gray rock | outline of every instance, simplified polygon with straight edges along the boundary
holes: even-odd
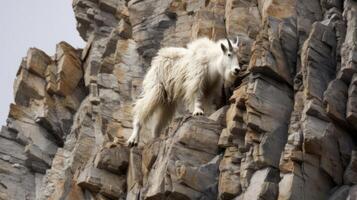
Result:
[[[210,119],[211,119],[218,122],[223,126],[226,126],[226,113],[228,109],[228,106],[223,106],[225,107],[222,107],[215,112],[210,115],[209,118]]]
[[[32,144],[28,144],[25,148],[25,152],[27,156],[26,164],[33,170],[40,173],[45,174],[47,168],[48,169],[51,165],[51,161],[52,163],[51,157],[46,153],[41,151],[36,145]]]
[[[351,187],[349,191],[349,193],[346,199],[347,200],[352,200],[357,198],[357,189],[356,185],[355,185]]]
[[[109,171],[116,174],[121,175],[126,174],[127,169],[129,161],[129,151],[126,147],[118,146],[120,147],[105,148],[101,149],[101,150],[96,156],[94,163],[95,163],[95,167]]]
[[[336,190],[329,198],[328,200],[346,200],[349,193],[350,187],[351,186],[345,185],[342,186],[337,189]]]
[[[262,169],[255,172],[252,177],[250,181],[249,187],[247,189],[241,196],[241,200],[256,199],[276,199],[276,198],[278,194],[278,185],[277,183],[279,179],[279,175],[277,171],[271,168],[265,168],[267,169]]]
[[[235,147],[230,147],[225,150],[225,151],[224,155],[219,167],[220,172],[218,189],[219,193],[219,199],[225,200],[227,199],[231,199],[239,195],[242,191],[240,181],[240,167],[239,165],[241,161],[242,157],[241,153],[237,150],[239,149]]]
[[[339,72],[337,73],[337,77],[343,80],[347,83],[351,81],[353,74],[357,72],[357,68],[355,64],[356,62],[356,57],[355,46],[357,45],[352,42],[355,40],[355,36],[354,36],[356,31],[355,27],[356,27],[355,21],[356,17],[356,6],[354,1],[349,0],[344,3],[344,14],[343,14],[346,20],[347,27],[345,39],[341,49],[341,68]]]
[[[356,184],[357,182],[357,153],[356,151],[352,151],[350,162],[345,171],[344,176],[344,183],[347,184]]]
[[[126,194],[125,193],[126,182],[124,178],[103,170],[98,169],[92,166],[90,166],[83,170],[80,174],[78,178],[77,183],[80,187],[85,188],[95,193],[99,193],[111,199],[117,199],[122,196]]]
[[[352,80],[348,90],[348,98],[347,103],[346,118],[349,123],[356,129],[357,125],[356,126],[357,122],[357,73],[355,73]]]
[[[355,199],[355,187],[346,185],[354,184],[355,140],[356,108],[357,62],[355,38],[356,30],[357,4],[352,0],[283,0],[265,1],[257,0],[198,1],[74,0],[72,4],[79,34],[88,43],[83,50],[74,48],[64,42],[57,45],[56,54],[50,57],[40,50],[32,48],[22,62],[14,86],[15,103],[11,105],[7,124],[0,130],[0,199],[55,199],[101,200],[116,199],[233,199],[248,200],[275,199],[284,200]],[[153,140],[148,127],[143,127],[139,145],[129,150],[125,143],[132,131],[132,106],[142,89],[142,81],[152,59],[160,48],[170,46],[182,47],[196,38],[205,36],[216,40],[226,37],[233,38],[240,35],[239,49],[237,53],[242,68],[232,89],[233,95],[227,96],[228,104],[218,111],[212,110],[210,118],[184,116],[173,121],[160,137]]]
[[[324,94],[324,103],[326,107],[326,111],[327,113],[330,117],[343,125],[347,124],[345,119],[346,114],[347,94],[347,88],[346,84],[342,81],[338,79],[334,79],[336,80],[331,81],[327,89]]]
[[[174,199],[186,198],[185,199],[197,198],[216,199],[217,192],[216,190],[218,182],[217,178],[218,172],[219,158],[215,156],[217,153],[218,134],[221,128],[219,124],[204,117],[185,118],[177,124],[177,128],[170,133],[171,137],[166,140],[161,142],[160,146],[165,148],[160,148],[156,158],[149,172],[146,180],[144,180],[143,191],[144,198],[161,198],[167,194]],[[171,185],[167,185],[170,181]]]

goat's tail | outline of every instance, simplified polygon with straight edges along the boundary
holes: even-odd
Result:
[[[143,88],[144,90],[140,97],[136,102],[134,106],[134,118],[141,124],[145,123],[153,114],[157,108],[160,104],[165,104],[166,102],[166,94],[164,86],[161,84],[156,84],[151,87],[145,87]]]

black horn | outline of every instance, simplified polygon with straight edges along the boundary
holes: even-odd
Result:
[[[229,51],[233,52],[231,51],[233,51],[233,47],[229,39],[226,37],[226,39],[228,43],[229,47]]]

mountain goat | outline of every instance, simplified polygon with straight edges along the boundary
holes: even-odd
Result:
[[[144,123],[155,113],[157,117],[152,130],[154,137],[159,137],[160,131],[167,125],[174,115],[178,103],[183,103],[193,109],[193,115],[203,115],[204,111],[203,106],[216,95],[219,95],[223,84],[228,85],[233,83],[240,69],[237,56],[238,44],[238,36],[235,43],[227,39],[215,42],[207,38],[200,38],[188,44],[186,48],[169,47],[160,49],[156,57],[152,60],[151,67],[148,71],[143,81],[143,89],[141,94],[135,104],[133,111],[133,131],[131,136],[127,142],[129,146],[137,145],[139,140],[139,133]]]

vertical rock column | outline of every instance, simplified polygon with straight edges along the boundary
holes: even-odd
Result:
[[[136,63],[137,57],[135,49],[137,44],[131,39],[131,28],[128,22],[128,13],[125,1],[74,1],[73,5],[78,23],[77,27],[82,37],[88,42],[82,53],[81,58],[83,62],[82,66],[84,71],[83,83],[89,93],[77,111],[70,134],[67,138],[63,148],[58,151],[55,157],[55,162],[45,176],[43,191],[40,199],[60,199],[64,198],[77,199],[123,199],[126,195],[126,177],[129,155],[128,148],[123,145],[128,136],[131,125],[129,119],[131,96],[135,89],[134,78],[140,71]]]
[[[0,153],[1,157],[0,181],[2,186],[0,191],[2,199],[38,199],[41,193],[42,180],[47,170],[51,167],[53,160],[58,148],[63,146],[66,137],[70,132],[74,115],[85,95],[85,91],[83,85],[83,72],[79,56],[80,52],[64,42],[62,42],[57,45],[56,55],[51,58],[39,49],[34,48],[30,48],[26,57],[21,64],[14,85],[14,91],[15,103],[10,105],[10,110],[7,121],[7,125],[2,127],[0,139],[1,147]]]
[[[290,122],[288,141],[286,145],[281,159],[280,166],[282,177],[279,186],[279,199],[327,199],[331,191],[334,186],[343,184],[343,174],[351,155],[354,144],[353,140],[349,134],[350,128],[346,121],[346,107],[347,87],[343,80],[339,77],[339,67],[344,68],[343,48],[340,55],[340,48],[344,38],[344,33],[343,23],[341,19],[341,5],[335,2],[322,3],[322,9],[324,12],[324,20],[313,23],[307,39],[304,43],[301,49],[301,70],[296,77],[294,88],[296,89],[294,110]],[[340,56],[342,54],[342,63]]]
[[[276,199],[278,195],[279,171],[279,160],[287,139],[289,120],[293,105],[293,94],[292,85],[296,62],[297,43],[295,1],[288,2],[278,1],[267,2],[253,1],[248,5],[240,1],[229,1],[227,5],[232,4],[231,8],[226,7],[229,31],[241,35],[242,40],[241,49],[245,49],[247,45],[251,46],[251,54],[241,54],[242,63],[248,59],[247,65],[243,69],[239,87],[235,90],[230,100],[231,104],[226,116],[227,126],[221,133],[219,144],[225,151],[223,159],[220,164],[219,199],[232,199],[236,197],[240,199]],[[260,12],[248,23],[239,19],[250,18],[256,11]],[[254,22],[262,27],[251,27]],[[234,13],[234,9],[242,12]],[[249,45],[251,40],[254,40],[253,44]]]

